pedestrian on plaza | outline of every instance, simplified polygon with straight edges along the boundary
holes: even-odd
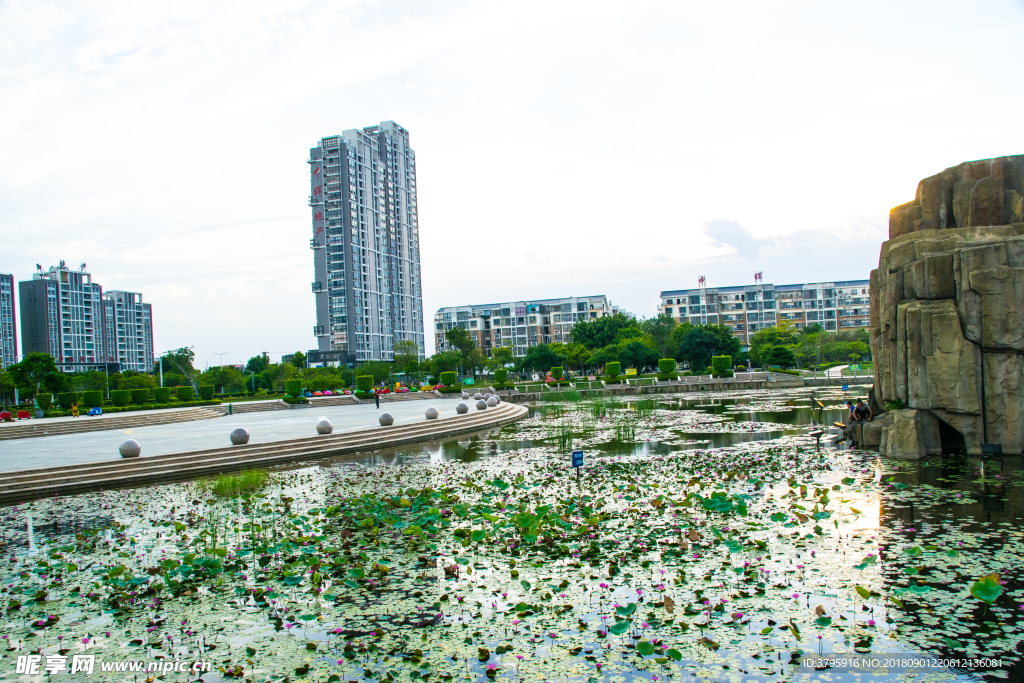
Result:
[[[379,390],[375,390],[374,393],[376,408],[379,409],[380,407],[380,397]]]

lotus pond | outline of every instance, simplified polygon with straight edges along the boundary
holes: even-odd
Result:
[[[346,460],[303,465],[248,478],[249,489],[195,482],[39,501],[0,510],[3,550],[0,678],[14,679],[17,654],[91,653],[102,659],[213,661],[204,681],[553,681],[807,680],[828,674],[799,668],[800,654],[908,652],[946,657],[999,658],[1002,664],[973,673],[995,680],[1019,676],[1024,631],[1022,463],[1018,456],[989,461],[949,455],[916,464],[880,460],[875,453],[821,447],[805,434],[813,418],[807,391],[725,393],[685,400],[671,396],[540,404],[523,421],[492,432]],[[818,391],[826,424],[842,415],[842,393]],[[578,481],[568,464],[569,449],[587,453]],[[879,672],[864,679],[916,679],[915,675]],[[927,678],[951,681],[965,674],[940,669]]]

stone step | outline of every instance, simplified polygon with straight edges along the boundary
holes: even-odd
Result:
[[[125,460],[120,460],[4,473],[0,489],[0,505],[55,495],[64,495],[101,488],[105,489],[192,478],[225,472],[283,464],[289,462],[330,457],[395,446],[480,430],[514,421],[526,416],[528,411],[523,407],[503,403],[498,407],[465,415],[392,427],[370,429],[268,443]]]
[[[117,430],[217,418],[223,415],[219,406],[210,406],[162,412],[144,412],[106,417],[93,417],[83,416],[77,419],[56,421],[45,419],[34,419],[27,423],[9,423],[0,425],[0,440],[19,439],[100,431]]]

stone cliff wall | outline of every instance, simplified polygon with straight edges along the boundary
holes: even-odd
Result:
[[[940,451],[951,426],[963,436],[968,453],[980,454],[982,443],[999,443],[1005,453],[1024,453],[1024,202],[1024,159],[1024,155],[963,163],[919,182],[916,200],[894,208],[890,215],[890,239],[882,245],[878,269],[871,272],[871,340],[875,371],[875,390],[879,403],[900,402],[907,414],[887,414],[879,452],[895,457],[917,458]]]

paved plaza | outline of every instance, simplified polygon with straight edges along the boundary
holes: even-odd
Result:
[[[234,428],[242,427],[250,433],[250,444],[267,443],[289,439],[316,436],[315,424],[324,416],[334,424],[334,433],[377,427],[379,415],[387,411],[394,417],[396,425],[425,421],[424,411],[430,406],[437,407],[442,418],[455,415],[456,401],[437,400],[400,402],[385,404],[378,410],[373,404],[306,408],[230,415],[221,418],[127,429],[31,438],[0,442],[0,472],[120,459],[117,448],[125,439],[136,439],[142,447],[142,457],[226,447],[230,446],[229,435]]]

